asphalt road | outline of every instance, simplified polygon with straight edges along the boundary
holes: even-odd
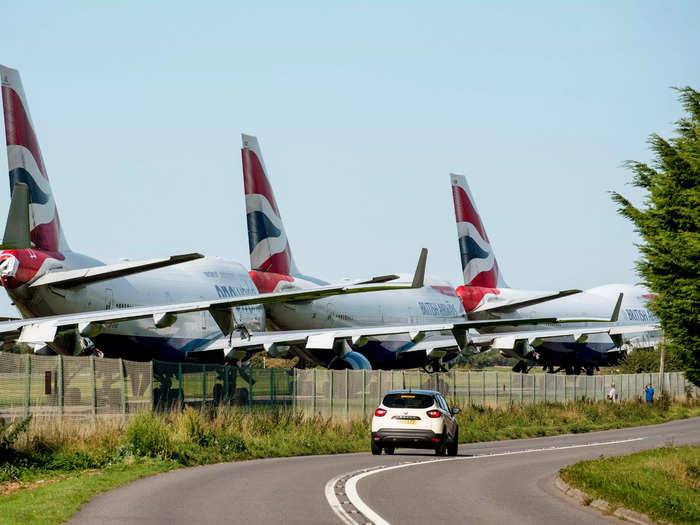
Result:
[[[591,509],[576,506],[553,486],[553,479],[559,468],[584,459],[626,454],[667,444],[700,444],[700,417],[658,425],[575,435],[460,445],[458,458],[439,459],[423,451],[400,450],[393,456],[373,456],[368,453],[258,460],[213,465],[180,470],[137,481],[94,498],[71,520],[71,524],[120,523],[186,524],[209,523],[351,523],[386,522],[398,524],[453,523],[555,524],[560,523],[620,523],[617,518],[606,517]]]

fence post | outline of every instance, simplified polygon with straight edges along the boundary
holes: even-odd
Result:
[[[381,368],[378,372],[378,397],[377,404],[380,404],[382,396],[382,371]]]
[[[471,372],[467,372],[467,396],[468,400],[467,402],[470,406],[471,404],[471,393],[470,382]]]
[[[203,412],[206,408],[206,364],[202,364],[201,379],[201,390],[202,398],[201,409]]]
[[[524,399],[524,375],[521,371],[520,376],[520,403],[522,406]]]
[[[59,415],[62,416],[63,414],[64,400],[63,370],[62,355],[57,353],[57,393],[58,401]]]
[[[270,405],[271,407],[274,403],[274,375],[273,370],[271,367],[269,370],[269,379],[270,401]]]
[[[178,361],[178,402],[181,410],[184,405],[184,388],[182,376],[182,363]]]
[[[485,392],[486,388],[485,381],[486,373],[484,370],[482,373],[482,406],[485,406],[486,394]]]
[[[119,358],[120,387],[121,402],[122,422],[126,422],[126,406],[125,385],[124,364],[122,358]]]
[[[312,372],[312,411],[315,416],[316,414],[316,368],[314,368]]]
[[[512,404],[512,381],[513,373],[511,372],[509,372],[509,405]]]
[[[573,379],[574,386],[573,389],[573,398],[575,402],[577,399],[577,380],[578,376],[574,374]]]
[[[457,400],[456,376],[456,370],[452,369],[452,387],[453,393],[452,398],[452,404],[456,404]]]
[[[154,360],[150,360],[149,374],[150,388],[149,388],[151,396],[151,409],[154,410],[155,408],[154,384]]]
[[[349,371],[346,367],[345,372],[344,380],[345,384],[345,419],[347,420],[349,417],[349,382],[348,377]],[[392,377],[392,382],[393,380],[393,375]]]
[[[96,415],[96,385],[95,368],[94,355],[90,355],[89,359],[90,367],[91,384],[92,402],[92,411],[93,419]]]
[[[365,419],[366,417],[366,370],[363,369],[362,372],[362,418]]]
[[[496,405],[499,406],[499,384],[498,380],[499,374],[500,373],[496,372]]]
[[[547,382],[546,378],[547,376],[546,372],[544,376],[543,374],[544,388],[544,401],[546,404],[547,400]]]
[[[29,412],[30,390],[31,359],[31,354],[25,354],[25,379],[24,412],[24,419],[28,418]]]
[[[330,418],[334,418],[334,375],[333,370],[329,370],[330,380],[329,390]]]
[[[229,406],[230,397],[229,393],[230,385],[230,379],[229,377],[231,369],[228,365],[223,365],[224,369],[224,405]]]
[[[293,368],[292,371],[292,406],[293,412],[296,412],[296,392],[297,372],[297,368]]]
[[[536,403],[536,375],[533,375],[533,404]]]
[[[249,365],[249,391],[248,400],[249,410],[252,411],[253,409],[253,376],[254,370],[251,365],[250,367]]]

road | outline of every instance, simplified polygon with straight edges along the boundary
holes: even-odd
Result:
[[[393,456],[373,456],[367,453],[257,460],[212,465],[180,470],[140,480],[98,496],[83,507],[70,524],[114,523],[191,524],[218,522],[227,523],[393,523],[397,524],[452,523],[511,523],[527,524],[558,523],[620,523],[617,518],[606,517],[591,509],[576,506],[554,488],[553,480],[560,467],[594,457],[626,454],[667,444],[700,444],[700,417],[657,425],[593,433],[460,445],[458,458],[438,458],[423,451],[400,450]]]

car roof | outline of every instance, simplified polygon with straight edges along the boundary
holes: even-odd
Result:
[[[440,394],[440,392],[432,390],[408,389],[401,389],[399,390],[393,390],[389,391],[384,395],[395,394],[406,394],[404,393],[419,394],[433,396]]]

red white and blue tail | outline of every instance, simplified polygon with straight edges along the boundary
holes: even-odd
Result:
[[[60,252],[69,250],[61,229],[58,213],[32,121],[30,115],[26,97],[23,90],[19,72],[13,69],[0,65],[0,69],[9,172],[10,190],[18,182],[27,184],[29,191],[30,210],[29,217],[32,243],[36,248],[51,252]]]
[[[298,271],[294,263],[286,233],[265,167],[257,138],[253,136],[242,134],[242,159],[251,269],[263,272],[268,272],[286,275],[296,275]]]
[[[466,176],[454,174],[450,175],[457,227],[460,254],[465,285],[492,288],[498,288],[507,287],[500,273],[496,259],[466,180]]]

